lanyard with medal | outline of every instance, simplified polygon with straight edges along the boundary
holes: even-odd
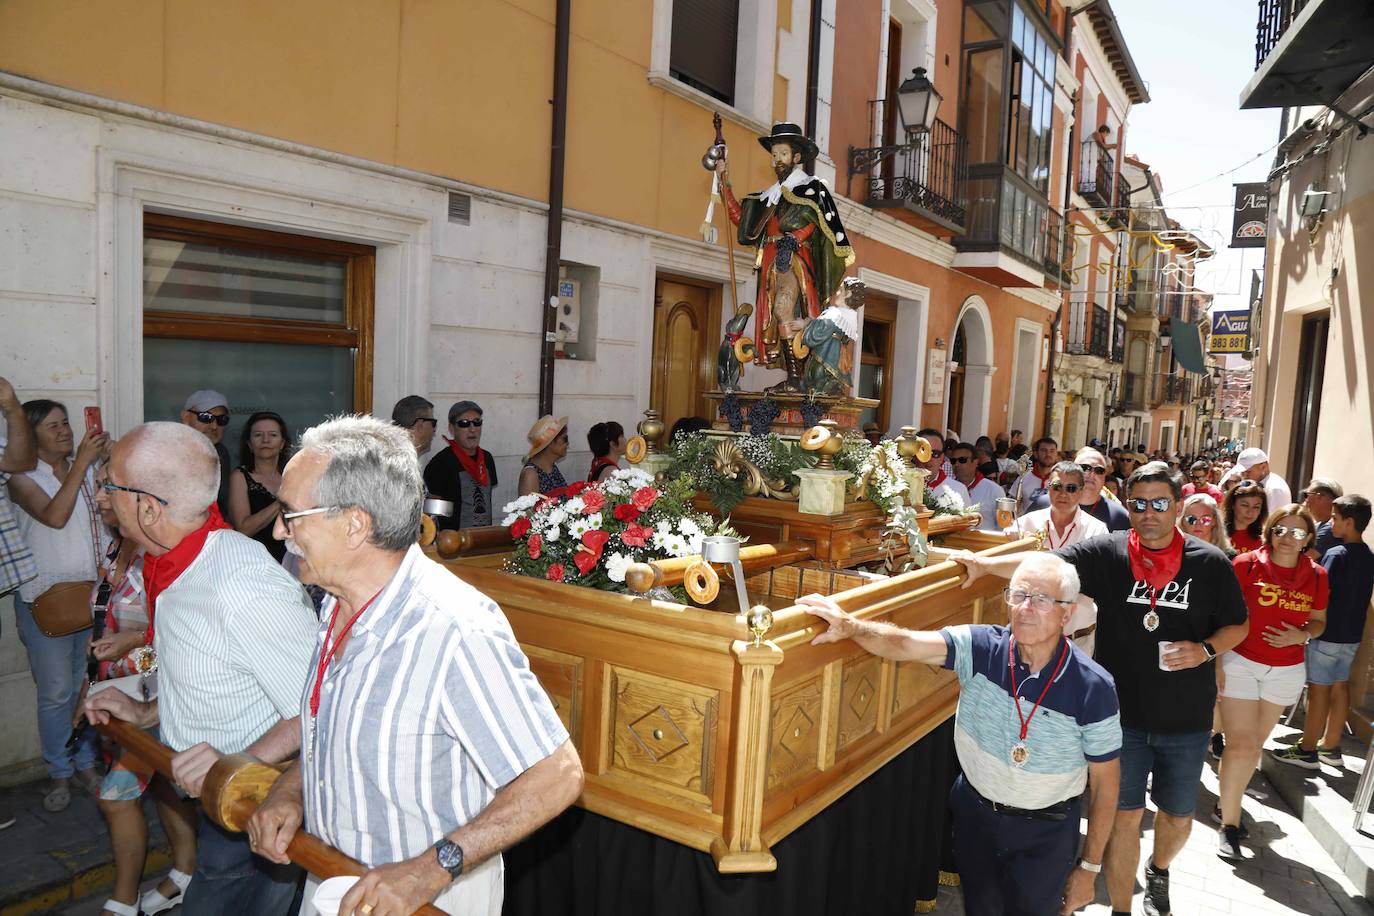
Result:
[[[309,748],[312,758],[314,753],[317,717],[320,704],[323,679],[333,657],[338,650],[340,644],[349,633],[354,624],[376,599],[382,593],[380,589],[349,618],[336,638],[331,641],[331,635],[338,616],[340,604],[337,599],[326,630],[320,657],[317,667],[317,672],[309,702]]]
[[[1059,654],[1058,662],[1036,701],[1029,716],[1023,716],[1021,708],[1015,672],[1015,637],[1010,640],[1009,653],[1009,670],[1013,691],[1013,696],[1020,725],[1019,740],[1011,749],[1010,758],[1013,764],[1019,767],[1025,764],[1029,756],[1029,752],[1026,743],[1029,725],[1050,687],[1054,682],[1069,654],[1068,641],[1065,639],[1065,650]]]

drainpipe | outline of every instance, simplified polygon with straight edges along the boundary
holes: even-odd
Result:
[[[539,390],[539,415],[552,414],[555,367],[555,343],[557,326],[559,269],[563,212],[565,149],[568,91],[568,71],[570,24],[570,0],[557,0],[554,54],[554,74],[552,106],[551,154],[549,180],[549,209],[546,240],[546,250]]]
[[[1077,105],[1079,101],[1079,93],[1076,89],[1071,99],[1073,116],[1070,121],[1068,135],[1063,207],[1061,221],[1061,258],[1065,257],[1069,223],[1069,208],[1071,200],[1076,133]],[[1047,381],[1042,423],[1043,435],[1051,435],[1050,428],[1052,419],[1054,398],[1054,374],[1057,344],[1063,321],[1065,296],[1061,293],[1061,301],[1051,325],[1047,371]],[[1066,25],[1066,49],[1069,26]]]
[[[815,138],[818,104],[818,88],[820,61],[820,32],[822,25],[822,8],[823,0],[811,0],[809,23],[809,31],[805,120],[804,130],[807,137]]]

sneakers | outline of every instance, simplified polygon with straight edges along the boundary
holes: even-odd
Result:
[[[1223,825],[1218,831],[1218,855],[1224,858],[1239,860],[1243,858],[1240,843],[1240,828],[1232,825]]]
[[[1225,743],[1223,734],[1219,732],[1213,734],[1210,740],[1210,753],[1213,758],[1220,760],[1224,751]]]
[[[1298,744],[1283,749],[1271,751],[1271,757],[1279,762],[1312,770],[1320,769],[1319,757],[1317,751],[1305,751]]]
[[[1316,753],[1320,762],[1339,768],[1343,768],[1343,760],[1342,753],[1339,747],[1333,748],[1326,748],[1319,745],[1316,749]]]
[[[1157,870],[1151,861],[1145,868],[1146,889],[1144,897],[1144,913],[1148,916],[1170,916],[1171,910],[1169,898],[1169,874],[1167,870]]]
[[[1223,822],[1220,808],[1219,805],[1213,807],[1212,816],[1213,822],[1220,826]],[[1240,839],[1245,840],[1249,839],[1250,832],[1243,822],[1238,826]]]

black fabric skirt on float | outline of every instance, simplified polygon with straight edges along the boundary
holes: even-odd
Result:
[[[847,914],[910,916],[917,902],[935,900],[940,869],[948,865],[948,795],[958,771],[953,749],[951,718],[773,847],[778,871],[764,874],[720,875],[710,855],[574,807],[505,854],[505,916],[699,916],[723,914],[758,916],[841,916]]]

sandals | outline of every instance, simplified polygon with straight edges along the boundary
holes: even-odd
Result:
[[[179,905],[189,884],[192,880],[192,876],[173,868],[166,877],[180,890],[178,894],[170,898],[163,895],[156,885],[141,896],[139,907],[146,916],[150,916]],[[131,916],[139,916],[136,912]]]
[[[72,797],[69,781],[52,781],[45,793],[42,803],[44,810],[50,813],[58,813],[63,811],[69,806]]]
[[[121,903],[112,899],[107,899],[102,906],[103,911],[119,916],[139,916],[139,911],[137,906]]]

